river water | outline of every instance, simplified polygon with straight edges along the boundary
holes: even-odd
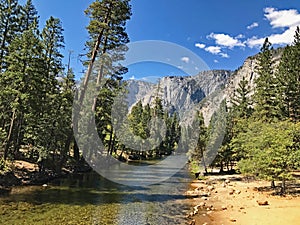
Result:
[[[190,209],[189,201],[185,198],[184,193],[186,191],[191,180],[187,169],[183,169],[166,181],[158,184],[144,187],[130,187],[117,184],[110,181],[93,172],[84,174],[79,174],[71,176],[67,178],[55,180],[46,187],[37,186],[15,187],[9,195],[0,197],[0,224],[8,225],[13,224],[19,225],[22,224],[72,224],[76,225],[80,224],[119,225],[149,225],[186,224],[187,221],[185,217]]]

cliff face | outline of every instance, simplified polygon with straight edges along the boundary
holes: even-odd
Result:
[[[205,98],[218,90],[221,90],[224,86],[232,73],[231,71],[221,70],[215,70],[211,71],[202,72],[195,76],[187,76],[179,77],[173,76],[169,77],[165,77],[160,80],[158,84],[154,84],[148,83],[142,81],[138,81],[132,80],[128,81],[128,91],[129,89],[128,100],[130,107],[140,100],[142,101],[143,105],[147,104],[151,104],[155,97],[160,97],[163,101],[163,105],[171,112],[178,111],[187,110],[197,105]]]
[[[212,115],[218,108],[221,102],[225,99],[228,101],[233,95],[239,84],[243,77],[247,80],[252,94],[254,89],[255,81],[258,75],[255,71],[255,69],[257,65],[257,61],[255,57],[250,57],[246,59],[244,63],[239,69],[232,73],[232,75],[227,79],[223,89],[216,92],[210,96],[199,106],[200,111],[203,113],[206,125],[207,124],[208,124],[210,119]]]
[[[183,77],[165,77],[161,79],[158,85],[148,83],[139,81],[129,81],[129,98],[130,106],[134,105],[137,101],[142,100],[142,104],[152,103],[153,99],[157,96],[163,99],[163,104],[170,112],[179,111],[186,111],[193,108],[196,108],[202,112],[204,116],[205,122],[207,126],[213,113],[218,109],[220,104],[224,99],[229,100],[232,96],[239,83],[243,77],[249,82],[249,86],[252,94],[255,86],[255,80],[258,75],[255,71],[257,66],[257,56],[253,56],[246,59],[243,65],[235,71],[217,70],[202,72],[195,76]],[[274,50],[274,58],[275,64],[278,64],[283,49]]]

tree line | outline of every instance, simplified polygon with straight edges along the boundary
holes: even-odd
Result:
[[[72,107],[81,108],[88,82],[94,82],[102,87],[98,89],[98,95],[94,100],[93,109],[96,115],[97,127],[102,136],[106,134],[113,134],[109,119],[110,108],[113,98],[122,88],[122,75],[128,70],[117,62],[122,59],[127,49],[123,46],[130,41],[126,32],[126,22],[131,16],[131,7],[128,0],[95,0],[84,12],[90,20],[87,29],[89,36],[85,46],[85,52],[83,62],[87,69],[86,74],[80,82],[82,88],[78,90],[71,64],[64,65],[61,51],[64,46],[63,26],[59,18],[50,17],[42,27],[39,26],[39,15],[31,0],[27,0],[24,5],[20,5],[18,0],[0,0],[0,7],[0,107],[0,170],[4,169],[6,162],[21,159],[37,163],[42,171],[47,169],[58,172],[69,164],[77,164],[83,160],[74,137],[73,131],[78,127],[76,115],[72,117]]]
[[[284,48],[279,63],[275,61],[275,51],[267,37],[260,52],[256,58],[257,64],[255,71],[257,75],[253,89],[250,89],[249,82],[244,76],[236,89],[230,99],[224,100],[222,104],[225,104],[227,121],[225,137],[216,157],[213,164],[220,166],[221,173],[227,166],[227,170],[231,169],[233,165],[237,164],[235,168],[239,169],[243,174],[255,176],[265,179],[270,180],[273,187],[275,186],[275,181],[281,181],[281,189],[284,194],[286,187],[286,181],[293,179],[293,172],[299,168],[300,164],[300,57],[300,30],[297,26],[292,44]],[[208,133],[209,128],[204,128],[204,135],[199,139],[198,148],[203,153],[209,136]],[[199,159],[203,154],[197,154]]]

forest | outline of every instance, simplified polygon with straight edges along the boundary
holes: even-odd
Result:
[[[212,165],[220,167],[220,172],[223,172],[225,167],[229,171],[232,169],[237,170],[243,174],[271,181],[271,186],[275,188],[275,181],[281,181],[281,192],[285,194],[286,188],[286,181],[296,179],[293,173],[299,170],[300,162],[300,125],[299,121],[300,111],[299,93],[300,83],[300,30],[298,26],[295,32],[293,44],[282,49],[274,50],[267,37],[260,52],[256,57],[257,64],[255,71],[258,75],[255,81],[255,86],[251,89],[248,81],[243,77],[237,87],[230,99],[226,99],[221,103],[226,112],[220,110],[215,113],[212,118],[209,127],[203,130],[203,135],[200,135],[197,148],[193,153],[193,158],[198,162],[204,154],[207,142],[210,133],[209,129],[214,126],[214,118],[218,113],[222,113],[226,115],[226,133],[222,144]],[[275,61],[275,55],[280,53],[280,60]]]
[[[117,138],[111,120],[111,113],[114,97],[126,90],[126,83],[121,79],[128,69],[119,64],[120,60],[124,59],[129,38],[126,32],[126,22],[131,18],[131,6],[129,0],[95,0],[84,12],[90,20],[87,29],[89,36],[85,46],[86,53],[82,61],[86,68],[86,74],[78,83],[70,65],[63,65],[61,50],[64,46],[63,26],[59,18],[50,17],[42,27],[39,26],[39,15],[31,0],[22,5],[16,0],[1,0],[0,5],[0,116],[0,174],[13,170],[12,163],[16,160],[24,160],[38,165],[40,173],[50,171],[59,174],[64,167],[74,171],[81,164],[85,163],[74,137],[74,132],[78,132],[78,120],[81,115],[72,114],[73,107],[80,110],[83,106],[89,83],[93,82],[97,87],[98,92],[92,106],[99,136],[107,150],[107,153],[121,160],[160,159],[169,155],[178,148],[179,137],[184,133],[177,114],[171,114],[162,107],[162,99],[156,97],[153,104],[143,105],[139,101],[128,114],[129,124],[127,129],[144,140],[150,136],[149,121],[156,116],[166,123],[166,136],[158,147],[150,151],[139,151],[127,148]],[[205,127],[202,113],[197,114],[200,131],[197,147],[188,152],[191,164],[200,166],[217,113],[225,113],[227,118],[225,137],[213,165],[221,167],[221,172],[232,167],[243,174],[257,176],[271,181],[273,186],[277,180],[282,181],[282,192],[286,189],[285,182],[293,178],[293,172],[300,168],[300,92],[300,29],[296,29],[293,45],[284,47],[278,64],[274,59],[274,49],[267,38],[256,58],[257,64],[256,72],[259,76],[255,81],[255,88],[251,91],[247,79],[242,79],[232,97],[223,101],[227,112],[218,112],[212,117],[210,125]],[[204,165],[206,170],[209,165]]]

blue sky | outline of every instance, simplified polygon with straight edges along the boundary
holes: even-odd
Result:
[[[270,41],[276,46],[285,45],[291,43],[296,26],[300,24],[300,0],[260,0],[256,1],[244,0],[212,0],[208,1],[200,0],[131,0],[133,16],[127,25],[127,31],[132,42],[147,40],[160,40],[174,43],[188,49],[204,60],[210,69],[225,69],[236,70],[247,57],[257,53],[265,37],[270,37]],[[33,0],[41,18],[41,26],[51,15],[61,19],[63,24],[66,46],[63,52],[67,57],[68,51],[72,49],[72,62],[77,78],[82,76],[81,70],[85,69],[81,65],[78,55],[85,53],[84,44],[88,37],[85,26],[89,23],[83,12],[93,0],[53,0],[49,1],[43,0]],[[126,78],[136,77],[140,79],[145,77],[187,74],[182,71],[182,65],[172,66],[149,62],[129,65],[129,73]],[[183,54],[178,60],[185,65],[191,63],[190,58]]]

